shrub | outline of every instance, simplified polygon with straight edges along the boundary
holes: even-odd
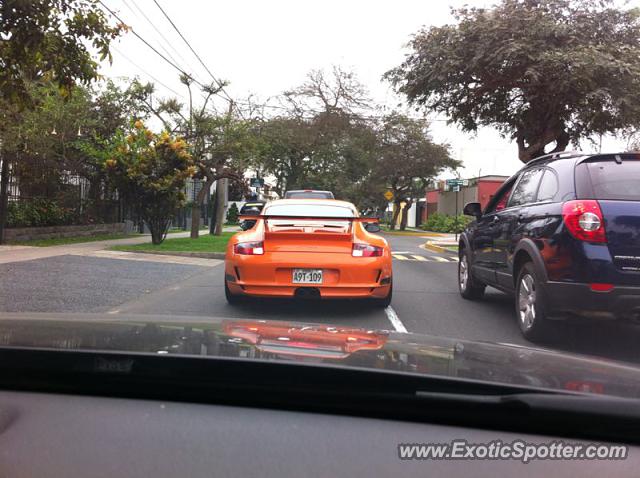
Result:
[[[464,215],[452,216],[436,213],[431,214],[426,222],[420,225],[421,229],[429,231],[445,233],[461,233],[465,228],[473,219]]]
[[[45,199],[36,199],[36,200],[12,202],[8,204],[8,216],[7,223],[8,227],[31,227],[54,226],[73,224],[76,220],[75,212],[71,209],[62,207],[57,204],[53,201]]]
[[[228,224],[232,224],[234,225],[238,223],[239,211],[235,202],[233,203],[232,203],[227,212],[226,220]]]
[[[112,158],[105,161],[104,166],[112,183],[118,190],[133,206],[135,211],[149,227],[154,245],[160,244],[165,238],[173,217],[186,200],[184,192],[187,179],[194,175],[196,168],[188,151],[188,146],[184,139],[173,137],[167,132],[156,134],[145,128],[141,121],[136,121],[127,136],[120,131],[112,141]]]

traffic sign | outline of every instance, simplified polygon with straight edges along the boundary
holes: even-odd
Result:
[[[455,192],[459,192],[461,188],[460,187],[459,185],[455,185],[454,187],[453,185],[451,191]]]
[[[446,183],[448,186],[461,186],[466,185],[465,182],[468,184],[468,182],[467,180],[459,179],[448,179],[447,178]]]
[[[386,199],[388,200],[386,201],[391,201],[393,199],[394,195],[392,191],[388,190],[384,193],[385,200]]]

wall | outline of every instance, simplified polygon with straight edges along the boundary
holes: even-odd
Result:
[[[491,198],[504,182],[505,181],[487,181],[481,180],[478,184],[478,196],[477,200],[481,203],[482,209],[484,209]]]
[[[24,241],[38,239],[46,239],[70,237],[85,236],[89,237],[92,236],[106,234],[120,234],[125,233],[125,223],[112,223],[110,224],[80,225],[68,226],[33,227],[25,228],[15,228],[5,229],[5,239],[10,242],[17,241]]]
[[[448,192],[440,191],[437,212],[441,214],[452,215],[456,215],[456,193],[451,191]],[[461,214],[465,204],[477,201],[478,191],[478,186],[473,186],[471,187],[462,187],[458,195],[458,213]]]

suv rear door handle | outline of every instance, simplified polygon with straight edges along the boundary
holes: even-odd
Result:
[[[494,217],[493,215],[492,222],[493,224],[494,222],[494,224],[498,222],[499,221],[499,217],[496,215]]]
[[[517,222],[522,222],[524,219],[524,215],[520,214],[517,219],[519,221]]]

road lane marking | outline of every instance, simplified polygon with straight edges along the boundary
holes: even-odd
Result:
[[[384,310],[389,320],[393,326],[396,331],[402,333],[407,333],[408,331],[400,320],[392,306],[387,306]]]
[[[448,257],[436,256],[424,256],[407,253],[394,252],[392,255],[394,259],[404,261],[434,262],[443,263],[458,262],[458,258],[452,256]]]

